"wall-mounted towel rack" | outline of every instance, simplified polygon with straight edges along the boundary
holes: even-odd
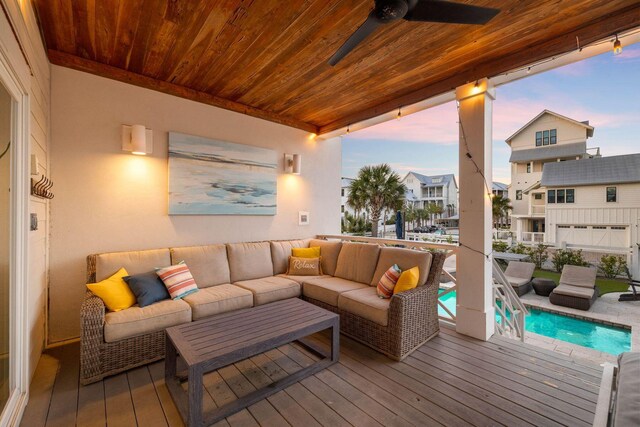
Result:
[[[53,185],[53,181],[43,175],[42,175],[41,179],[37,181],[31,177],[31,195],[42,198],[49,199],[54,199],[54,194],[49,191]]]

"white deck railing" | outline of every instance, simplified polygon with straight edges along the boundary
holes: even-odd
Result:
[[[519,339],[524,342],[525,336],[525,319],[528,311],[513,288],[509,283],[504,273],[494,258],[493,263],[493,295],[494,307],[496,312],[495,329],[499,334]]]
[[[446,252],[446,257],[448,258],[456,253],[459,247],[455,244],[427,242],[421,241],[394,239],[378,238],[344,235],[318,235],[317,238],[328,239],[336,239],[344,241],[351,241],[369,243],[376,243],[382,246],[394,246],[401,245],[407,248],[422,250],[441,250]],[[439,319],[447,322],[456,323],[456,316],[445,305],[441,300],[445,296],[457,290],[457,282],[455,276],[455,269],[451,270],[444,267],[442,274],[446,280],[454,284],[439,294],[438,300],[438,304],[449,316],[443,316],[439,315]]]

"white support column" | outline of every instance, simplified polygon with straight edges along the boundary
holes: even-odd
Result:
[[[457,284],[456,331],[483,340],[489,339],[494,333],[495,316],[492,298],[492,260],[484,255],[492,251],[492,215],[490,191],[492,183],[492,102],[495,98],[495,90],[485,79],[456,88],[456,98],[459,105],[460,127],[459,158],[460,242],[465,245],[460,247],[457,257]]]

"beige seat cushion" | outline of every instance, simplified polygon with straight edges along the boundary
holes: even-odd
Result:
[[[109,312],[105,314],[104,336],[106,342],[113,342],[132,337],[162,330],[172,326],[190,322],[192,318],[191,309],[188,303],[181,300],[164,300],[142,308],[135,306],[116,312]]]
[[[327,275],[312,276],[306,275],[307,276],[295,275],[279,274],[278,277],[281,277],[289,279],[295,281],[301,285],[306,281],[323,278],[328,278],[332,276]]]
[[[505,276],[509,283],[513,286],[519,287],[528,284],[531,280],[532,279],[514,277],[510,276]]]
[[[344,242],[338,258],[335,274],[336,277],[369,285],[372,281],[377,264],[380,251],[380,247],[376,244],[367,244]]]
[[[338,307],[338,298],[341,293],[370,287],[368,285],[336,277],[328,277],[330,278],[311,279],[303,282],[303,296],[320,301]]]
[[[300,284],[292,280],[283,277],[274,276],[257,279],[237,282],[233,285],[235,285],[253,292],[253,300],[255,306],[289,298],[299,297],[301,292],[301,288]]]
[[[157,249],[153,250],[118,252],[106,253],[97,255],[96,260],[96,281],[99,282],[111,276],[121,268],[124,267],[130,275],[140,274],[152,271],[156,268],[169,266],[171,262],[169,249]]]
[[[378,298],[375,287],[369,287],[367,288],[341,293],[338,300],[338,308],[366,319],[383,326],[388,326],[388,315],[390,299]]]
[[[304,248],[309,247],[309,238],[304,240],[274,241],[270,241],[271,253],[274,275],[282,274],[286,272],[289,264],[289,256],[291,256],[291,248]]]
[[[380,253],[376,269],[371,282],[371,286],[376,286],[386,271],[396,263],[403,272],[417,266],[419,269],[420,274],[418,282],[418,286],[423,286],[426,282],[428,277],[432,259],[432,256],[430,252],[399,248],[386,247],[380,249]]]
[[[213,315],[243,308],[253,307],[253,294],[248,290],[229,284],[221,284],[223,285],[214,286],[200,290],[184,298],[184,301],[188,303],[191,308],[193,321]]]
[[[595,290],[580,286],[575,286],[571,285],[561,284],[554,289],[553,293],[557,294],[570,296],[587,299],[591,299],[593,297]]]
[[[255,242],[253,243],[243,243],[227,244],[227,252],[230,270],[231,283],[261,278],[274,275],[271,255],[270,242]]]
[[[182,261],[186,263],[195,281],[199,288],[205,288],[217,285],[230,283],[230,272],[227,257],[226,247],[223,243],[218,245],[214,245],[187,247],[171,248],[171,259],[173,264],[177,264]]]
[[[321,262],[323,273],[329,275],[335,275],[337,262],[342,245],[342,241],[331,241],[315,239],[311,239],[309,243],[309,247],[320,247],[322,262]]]

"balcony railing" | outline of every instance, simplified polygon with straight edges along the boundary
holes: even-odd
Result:
[[[541,232],[522,232],[520,241],[524,243],[543,243],[544,239],[545,233]]]
[[[529,210],[529,215],[532,216],[544,216],[545,214],[546,209],[546,205],[530,205]]]

